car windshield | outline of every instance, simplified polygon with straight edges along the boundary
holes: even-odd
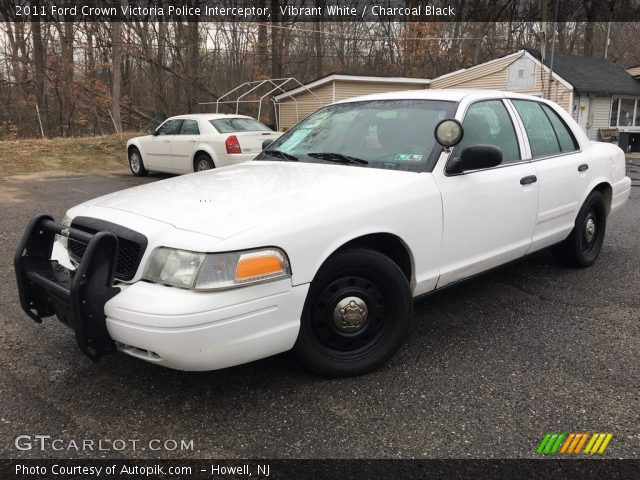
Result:
[[[220,133],[248,132],[259,131],[272,131],[269,128],[256,120],[252,118],[245,118],[239,117],[237,118],[227,118],[211,120],[209,121],[214,128]]]
[[[432,154],[439,150],[434,137],[434,129],[438,122],[452,115],[456,106],[456,102],[408,99],[404,100],[375,100],[331,105],[312,114],[271,144],[255,160],[287,160],[282,153],[301,162],[323,163],[328,162],[394,170],[423,171]]]

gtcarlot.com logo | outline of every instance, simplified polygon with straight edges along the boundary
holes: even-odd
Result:
[[[613,433],[547,433],[538,446],[537,453],[546,455],[559,454],[603,454],[613,437]]]
[[[144,441],[140,439],[71,439],[53,438],[49,435],[20,435],[15,438],[14,444],[16,449],[22,451],[29,451],[33,450],[46,451],[99,451],[103,452],[114,451],[119,452],[129,450],[134,451],[139,450],[162,451],[194,451],[194,443],[193,439],[152,439]]]

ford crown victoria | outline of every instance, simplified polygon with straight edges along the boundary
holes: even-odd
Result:
[[[631,192],[622,151],[614,145],[591,142],[571,117],[553,102],[506,92],[431,90],[379,94],[336,103],[315,112],[267,147],[254,161],[152,183],[104,196],[71,208],[59,224],[45,214],[32,219],[17,250],[15,264],[22,308],[36,321],[55,315],[72,329],[82,352],[95,359],[117,350],[155,364],[182,370],[212,370],[248,362],[293,349],[307,366],[321,375],[340,376],[362,374],[381,367],[401,346],[410,328],[412,299],[550,246],[559,261],[580,268],[594,264],[602,247],[608,217],[623,206]]]

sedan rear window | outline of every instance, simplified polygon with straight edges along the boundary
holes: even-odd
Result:
[[[238,117],[239,118],[227,118],[211,120],[209,121],[214,128],[220,133],[248,132],[257,131],[271,131],[271,129],[254,119]]]

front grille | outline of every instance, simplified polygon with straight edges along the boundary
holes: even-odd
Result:
[[[89,233],[95,233],[99,231],[108,231],[114,233],[118,239],[118,246],[114,277],[121,280],[130,280],[134,277],[147,245],[147,239],[144,235],[119,225],[101,220],[88,217],[76,217],[72,222],[71,226]],[[79,241],[68,239],[68,249],[71,259],[79,263],[84,255],[87,245]]]

